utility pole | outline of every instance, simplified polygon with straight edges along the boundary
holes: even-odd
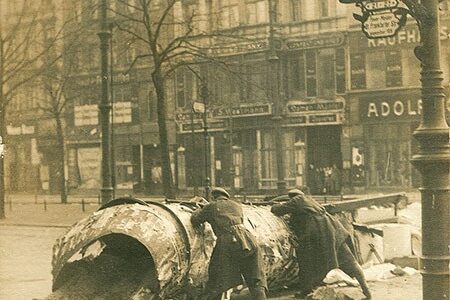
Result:
[[[368,38],[393,37],[405,23],[408,14],[415,18],[419,27],[421,40],[421,45],[415,48],[415,54],[421,63],[422,101],[422,117],[420,125],[413,134],[419,144],[419,152],[413,156],[411,162],[418,169],[422,176],[421,198],[422,206],[422,252],[420,269],[423,282],[423,300],[438,300],[450,298],[450,271],[449,267],[450,259],[450,143],[449,128],[446,122],[445,112],[446,110],[444,88],[442,84],[443,74],[440,64],[439,0],[401,0],[408,8],[399,7],[400,0],[390,1],[384,1],[382,7],[367,4],[362,0],[338,0],[343,3],[353,3],[362,9],[363,15],[354,15],[355,19],[362,23],[362,29]],[[379,16],[394,22],[376,23]]]
[[[423,299],[431,300],[450,299],[450,274],[449,270],[450,256],[450,178],[449,172],[450,162],[450,151],[449,128],[446,122],[445,111],[445,97],[443,85],[443,73],[440,66],[439,10],[438,5],[438,0],[422,0],[421,5],[414,1],[404,1],[408,6],[410,10],[416,12],[413,16],[417,19],[420,29],[422,45],[415,49],[416,55],[420,61],[422,69],[421,74],[423,110],[421,124],[413,134],[419,143],[419,152],[412,157],[412,163],[420,172],[422,176],[422,187],[420,188],[422,200],[422,246],[421,269],[423,284]]]
[[[281,125],[282,119],[282,100],[279,93],[280,87],[279,81],[280,65],[280,59],[277,54],[276,50],[275,31],[274,27],[276,20],[276,4],[273,0],[269,0],[269,47],[268,60],[269,64],[268,73],[270,80],[272,84],[271,89],[271,100],[274,106],[274,115],[272,119],[275,127],[274,131],[277,173],[277,194],[284,194],[286,191],[286,184],[284,176],[284,163],[283,159],[282,136]]]
[[[101,194],[101,202],[104,204],[112,200],[113,194],[111,170],[111,156],[110,133],[110,118],[111,104],[109,100],[109,64],[108,60],[109,44],[111,36],[107,20],[107,0],[101,0],[100,9],[100,30],[98,34],[100,40],[101,62],[101,101],[98,106],[100,111],[101,117],[100,119],[101,123],[102,155],[101,170],[102,181]]]

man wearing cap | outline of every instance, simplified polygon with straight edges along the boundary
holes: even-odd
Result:
[[[367,299],[371,299],[371,294],[365,280],[363,271],[352,253],[349,247],[352,243],[350,234],[339,221],[333,216],[326,212],[325,208],[317,202],[311,197],[306,195],[298,189],[288,191],[289,201],[281,204],[274,205],[271,210],[275,215],[280,216],[290,214],[290,224],[293,230],[297,235],[299,243],[297,257],[299,265],[299,281],[301,285],[302,294],[305,296],[309,293],[316,287],[322,284],[322,281],[330,270],[339,268],[352,277],[357,279]]]
[[[230,199],[228,192],[222,188],[214,188],[211,192],[212,198],[211,202],[193,213],[191,221],[195,229],[199,229],[204,222],[210,223],[214,232],[217,237],[216,244],[212,254],[208,270],[209,279],[206,285],[207,299],[212,300],[221,299],[221,295],[229,289],[241,284],[243,276],[251,294],[252,299],[257,300],[266,299],[266,292],[267,286],[265,276],[263,269],[263,263],[260,249],[254,236],[244,227],[243,223],[244,217],[241,205],[235,201]]]

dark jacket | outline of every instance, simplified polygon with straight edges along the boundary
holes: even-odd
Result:
[[[253,285],[257,282],[266,287],[262,258],[256,239],[243,225],[244,216],[241,204],[223,197],[220,197],[192,214],[191,221],[195,228],[205,222],[210,223],[217,238],[216,244],[212,254],[208,272],[209,276],[207,288],[219,291],[225,291],[242,283],[242,274],[249,285]]]
[[[350,234],[336,218],[326,212],[326,209],[309,196],[297,196],[292,198],[286,203],[274,205],[271,210],[276,215],[281,216],[286,214],[290,214],[290,224],[299,239],[299,245],[297,254],[300,272],[299,271],[300,280],[307,280],[319,282],[323,279],[330,270],[339,267],[338,254],[339,248],[346,242],[351,243]]]

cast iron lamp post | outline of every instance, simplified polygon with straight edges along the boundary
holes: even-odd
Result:
[[[101,201],[103,205],[113,199],[113,192],[111,170],[111,152],[110,129],[110,118],[111,104],[109,100],[109,82],[108,53],[111,34],[107,21],[107,0],[102,0],[100,6],[100,30],[98,34],[100,40],[101,62],[101,101],[99,105],[101,126],[102,153],[101,172],[102,179],[101,196]]]
[[[423,299],[430,300],[450,299],[450,274],[449,269],[450,255],[450,145],[449,128],[446,121],[445,110],[445,97],[443,85],[443,73],[440,66],[439,6],[439,0],[402,0],[408,9],[399,6],[399,0],[391,1],[339,0],[343,3],[354,3],[363,10],[363,15],[354,15],[356,19],[362,23],[362,30],[370,38],[395,35],[399,28],[406,23],[406,15],[410,14],[415,18],[419,27],[421,39],[421,45],[415,48],[415,54],[421,63],[422,101],[422,119],[420,124],[413,134],[419,143],[419,151],[412,158],[412,162],[422,175],[422,185],[420,189],[422,201],[422,252],[420,269],[423,279]],[[393,21],[387,22],[387,26],[377,21],[382,19],[380,15]],[[391,27],[392,23],[397,27]]]

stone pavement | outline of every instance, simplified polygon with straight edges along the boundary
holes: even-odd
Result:
[[[8,198],[6,209],[6,220],[0,220],[0,284],[1,288],[0,299],[30,299],[31,295],[41,296],[50,293],[51,287],[50,263],[51,253],[51,248],[57,236],[63,233],[65,228],[69,226],[98,209],[99,205],[97,197],[69,197],[69,204],[59,204],[57,196],[37,196],[15,195]],[[383,281],[368,282],[375,299],[397,300],[408,299],[418,300],[422,299],[421,290],[421,276],[417,274],[413,276],[399,277]],[[352,299],[362,299],[362,294],[358,288],[344,287],[338,290],[345,290],[347,294],[352,295]],[[294,299],[291,291],[269,299],[275,300]],[[418,192],[410,195],[410,201],[414,202],[420,200]]]

